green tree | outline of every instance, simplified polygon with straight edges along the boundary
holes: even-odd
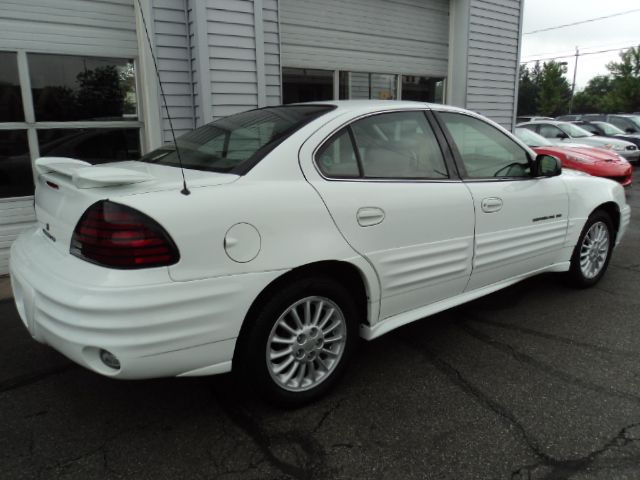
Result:
[[[640,111],[640,45],[637,47],[633,47],[625,51],[620,52],[620,62],[610,62],[606,67],[611,73],[613,87],[608,96],[610,104],[611,111],[623,111],[627,112]]]
[[[116,67],[112,65],[108,65],[103,67],[98,67],[92,70],[86,70],[78,74],[76,78],[79,85],[77,96],[77,101],[78,107],[86,118],[121,118],[124,110],[125,93]]]
[[[538,78],[538,83],[539,87],[537,97],[537,114],[545,116],[557,116],[566,113],[571,96],[571,88],[568,81],[564,76],[566,72],[566,66],[554,61],[544,63]]]
[[[517,116],[528,115],[534,115],[537,111],[537,95],[538,93],[537,76],[539,72],[539,64],[536,63],[537,70],[531,70],[525,65],[520,65],[519,76],[518,105],[517,110]]]
[[[612,78],[606,75],[599,75],[589,80],[587,86],[581,91],[575,94],[574,98],[573,109],[573,113],[584,113],[609,112],[613,111],[613,107],[611,99],[611,94],[614,88]]]

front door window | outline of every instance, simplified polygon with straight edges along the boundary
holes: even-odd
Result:
[[[509,177],[529,177],[530,173],[529,157],[526,151],[509,137],[485,122],[467,115],[447,112],[441,112],[439,115],[453,139],[458,152],[466,171],[467,177],[472,178]]]

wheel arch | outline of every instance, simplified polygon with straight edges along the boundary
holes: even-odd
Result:
[[[303,265],[290,270],[275,279],[264,288],[253,301],[245,316],[239,333],[234,352],[234,361],[240,344],[257,313],[263,307],[274,291],[292,282],[312,276],[324,276],[332,278],[347,288],[353,294],[361,319],[366,323],[370,323],[369,315],[370,311],[369,305],[370,289],[365,272],[352,263],[346,261],[332,260],[324,260]]]
[[[594,209],[592,213],[599,211],[604,211],[609,215],[612,220],[614,228],[614,236],[617,236],[620,226],[620,222],[621,218],[620,209],[617,203],[612,201],[610,201],[601,204]]]

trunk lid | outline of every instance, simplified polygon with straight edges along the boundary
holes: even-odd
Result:
[[[119,197],[142,194],[165,190],[175,190],[177,196],[182,188],[182,176],[179,168],[168,166],[131,161],[94,165],[76,159],[51,157],[36,159],[36,174],[35,209],[37,221],[43,233],[57,250],[64,253],[69,253],[71,237],[78,221],[87,208],[97,201],[108,199],[116,202]],[[238,179],[238,175],[184,169],[184,173],[189,189],[206,187],[231,183]]]

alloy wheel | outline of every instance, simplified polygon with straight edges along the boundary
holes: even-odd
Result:
[[[276,321],[268,337],[266,349],[266,359],[269,372],[272,378],[281,388],[294,392],[305,391],[315,387],[329,377],[341,360],[346,345],[347,329],[344,314],[337,304],[327,298],[319,296],[310,296],[297,301],[286,309]]]

